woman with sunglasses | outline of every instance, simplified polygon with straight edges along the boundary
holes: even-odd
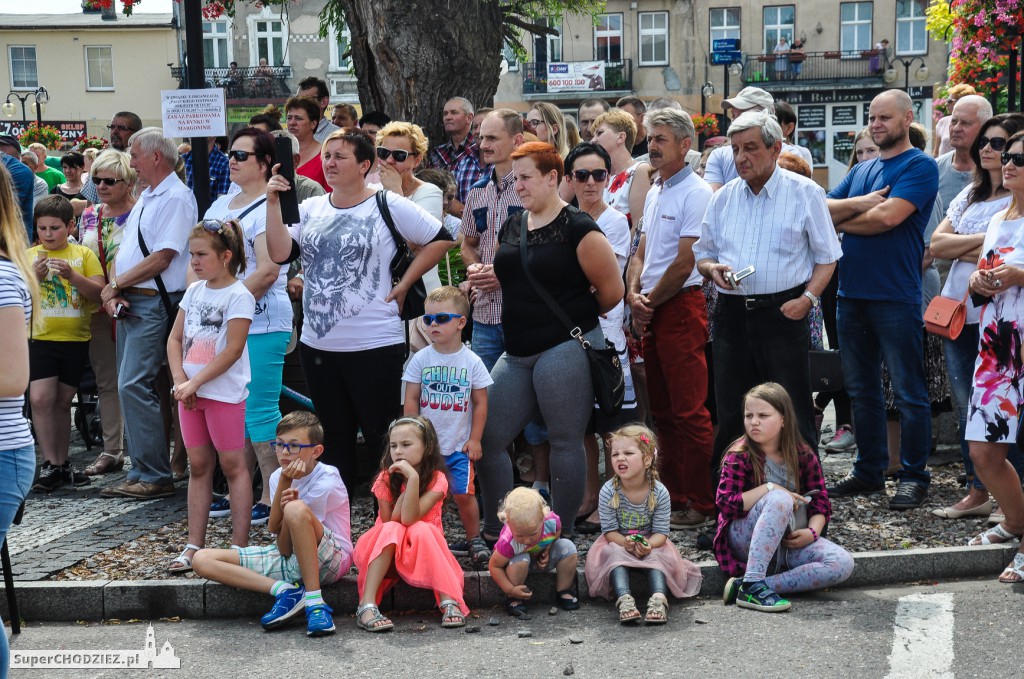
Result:
[[[366,186],[365,179],[376,156],[374,142],[361,130],[342,129],[331,134],[323,144],[322,165],[332,193],[309,199],[300,204],[300,223],[287,227],[282,223],[279,194],[290,186],[286,179],[274,173],[267,185],[267,247],[276,263],[301,256],[304,273],[303,303],[304,323],[299,349],[310,394],[325,431],[324,462],[337,466],[351,495],[359,481],[355,455],[357,429],[361,429],[367,444],[376,451],[382,448],[388,423],[399,414],[402,368],[407,352],[400,312],[411,284],[439,262],[452,240],[437,218],[405,198],[390,192],[384,194],[395,228],[418,252],[400,282],[392,284],[390,265],[397,247],[378,207],[375,190]]]
[[[946,283],[940,295],[949,299],[962,300],[967,292],[969,277],[975,272],[990,219],[1010,204],[1010,193],[1003,185],[1001,154],[1009,137],[1024,127],[1024,116],[1017,114],[1004,114],[992,117],[983,123],[970,153],[975,165],[974,179],[951,203],[944,218],[932,236],[930,252],[934,257],[953,260]],[[963,330],[956,340],[944,340],[946,364],[950,386],[958,415],[961,451],[967,482],[967,495],[952,506],[933,510],[935,516],[948,519],[990,515],[994,513],[987,489],[975,473],[965,436],[968,408],[978,351],[980,309],[970,297],[966,302],[967,316]],[[1007,455],[1017,470],[1021,469],[1021,454],[1012,444]]]
[[[285,105],[286,122],[288,131],[298,139],[300,147],[300,160],[295,169],[296,173],[307,177],[317,182],[327,191],[331,190],[326,179],[320,156],[322,146],[314,137],[321,115],[319,103],[310,97],[295,96],[288,99]]]
[[[257,312],[249,329],[248,342],[251,377],[245,415],[246,431],[246,461],[251,475],[257,463],[264,481],[262,495],[252,508],[252,524],[263,524],[268,522],[271,502],[269,477],[278,467],[278,460],[270,445],[275,438],[277,425],[281,418],[279,404],[285,355],[292,331],[292,309],[286,288],[288,267],[276,264],[268,255],[266,239],[266,200],[267,182],[276,158],[275,139],[268,132],[249,126],[235,133],[228,153],[231,182],[242,190],[219,197],[205,213],[204,219],[225,222],[237,219],[244,232],[246,268],[238,277],[256,300]],[[225,497],[211,504],[211,516],[223,517],[231,514],[230,498]]]
[[[986,231],[977,270],[969,278],[969,288],[975,303],[981,302],[979,329],[980,340],[965,434],[976,473],[1003,511],[1004,520],[971,540],[970,545],[1009,542],[1024,534],[1024,493],[1019,475],[1007,458],[1009,445],[1018,440],[1019,415],[1024,398],[1021,393],[1020,377],[1024,370],[1020,351],[1024,321],[1024,172],[1024,130],[1009,137],[1001,156],[1003,185],[1012,195],[1008,209],[993,216]],[[1012,562],[999,577],[1000,582],[1017,583],[1024,581],[1024,551],[1017,551]]]
[[[133,192],[137,177],[127,153],[107,148],[98,155],[91,168],[90,179],[97,191],[99,202],[84,211],[79,229],[79,241],[96,254],[102,266],[106,284],[114,275],[115,257],[123,236],[123,228],[136,201]],[[92,464],[82,470],[87,476],[94,476],[120,470],[124,467],[123,446],[123,427],[118,390],[118,366],[116,358],[115,323],[101,306],[92,315],[90,321],[91,339],[89,345],[89,360],[97,382],[100,414],[103,437],[103,450]]]
[[[497,514],[499,501],[512,489],[513,479],[510,457],[503,452],[525,425],[539,413],[547,426],[550,445],[550,482],[554,513],[567,518],[562,527],[563,535],[572,535],[571,519],[579,513],[585,490],[585,476],[579,473],[586,463],[583,440],[594,405],[590,366],[581,342],[574,338],[537,291],[523,271],[520,242],[525,231],[527,266],[536,283],[544,288],[592,346],[603,348],[606,340],[599,324],[599,315],[613,310],[622,302],[624,285],[612,246],[590,214],[567,205],[557,193],[563,178],[563,162],[555,147],[538,141],[520,145],[511,155],[516,190],[526,212],[511,215],[500,228],[494,266],[502,297],[502,322],[506,350],[490,372],[495,383],[489,389],[488,417],[482,444],[484,455],[477,465],[484,503],[484,539],[497,540],[501,527]]]
[[[604,196],[610,178],[611,160],[607,151],[597,143],[582,142],[571,150],[565,161],[565,182],[572,184],[581,210],[591,217],[606,236],[613,250],[620,275],[624,275],[630,247],[630,231],[626,216],[605,203]],[[576,526],[581,533],[590,534],[600,532],[600,519],[598,515],[598,497],[602,482],[598,472],[599,450],[595,434],[605,438],[605,450],[610,451],[610,440],[606,437],[619,428],[637,420],[635,394],[632,377],[627,369],[625,373],[625,398],[621,412],[613,417],[603,414],[599,408],[595,408],[591,426],[584,439],[587,456],[587,481],[583,507],[584,512]],[[625,303],[621,302],[600,317],[599,322],[604,335],[617,348],[622,366],[629,366],[624,328],[625,318]],[[606,463],[606,469],[611,469],[610,452]]]

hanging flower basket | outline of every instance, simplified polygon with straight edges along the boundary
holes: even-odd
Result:
[[[63,141],[62,135],[58,129],[52,126],[46,125],[38,127],[37,123],[33,122],[28,127],[23,134],[19,137],[19,141],[22,147],[26,147],[33,143],[40,143],[50,150],[55,150],[60,149]]]
[[[693,115],[691,116],[695,129],[698,134],[702,134],[709,137],[717,135],[719,131],[718,120],[714,114],[708,114],[706,115]]]
[[[107,148],[109,144],[107,140],[99,137],[83,135],[76,140],[75,144],[72,149],[83,153],[86,149],[93,148],[101,151]]]

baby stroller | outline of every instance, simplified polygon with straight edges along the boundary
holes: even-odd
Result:
[[[102,446],[103,442],[98,396],[98,388],[95,375],[91,367],[87,362],[73,405],[74,411],[74,426],[81,436],[88,452],[95,446]]]

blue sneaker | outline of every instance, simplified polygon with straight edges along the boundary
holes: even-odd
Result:
[[[262,525],[268,523],[270,512],[270,507],[262,503],[257,503],[252,507],[251,521],[251,525]]]
[[[296,587],[284,590],[275,597],[275,603],[271,610],[261,618],[261,624],[265,630],[269,631],[280,627],[285,624],[287,620],[305,608],[305,587]]]
[[[230,516],[231,511],[230,502],[227,496],[213,501],[210,506],[210,517],[215,518],[220,518]]]
[[[306,608],[307,626],[307,636],[313,637],[330,635],[334,633],[336,628],[332,616],[333,610],[325,603],[310,606]]]

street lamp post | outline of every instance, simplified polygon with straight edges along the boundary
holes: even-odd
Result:
[[[897,73],[894,67],[898,64],[904,65],[905,73],[905,91],[909,93],[909,73],[910,69],[915,63],[920,62],[920,65],[915,72],[915,78],[920,81],[924,80],[930,75],[923,56],[917,56],[908,59],[896,58],[889,61],[883,77],[886,82],[891,84],[897,80]]]
[[[6,102],[0,108],[6,117],[11,118],[15,115],[16,110],[11,98],[16,98],[21,104],[23,123],[27,128],[28,122],[26,104],[29,98],[32,97],[36,116],[37,126],[41,128],[42,124],[42,112],[46,104],[49,100],[48,92],[45,87],[40,86],[35,91],[20,95],[16,92],[12,91],[7,95]]]

